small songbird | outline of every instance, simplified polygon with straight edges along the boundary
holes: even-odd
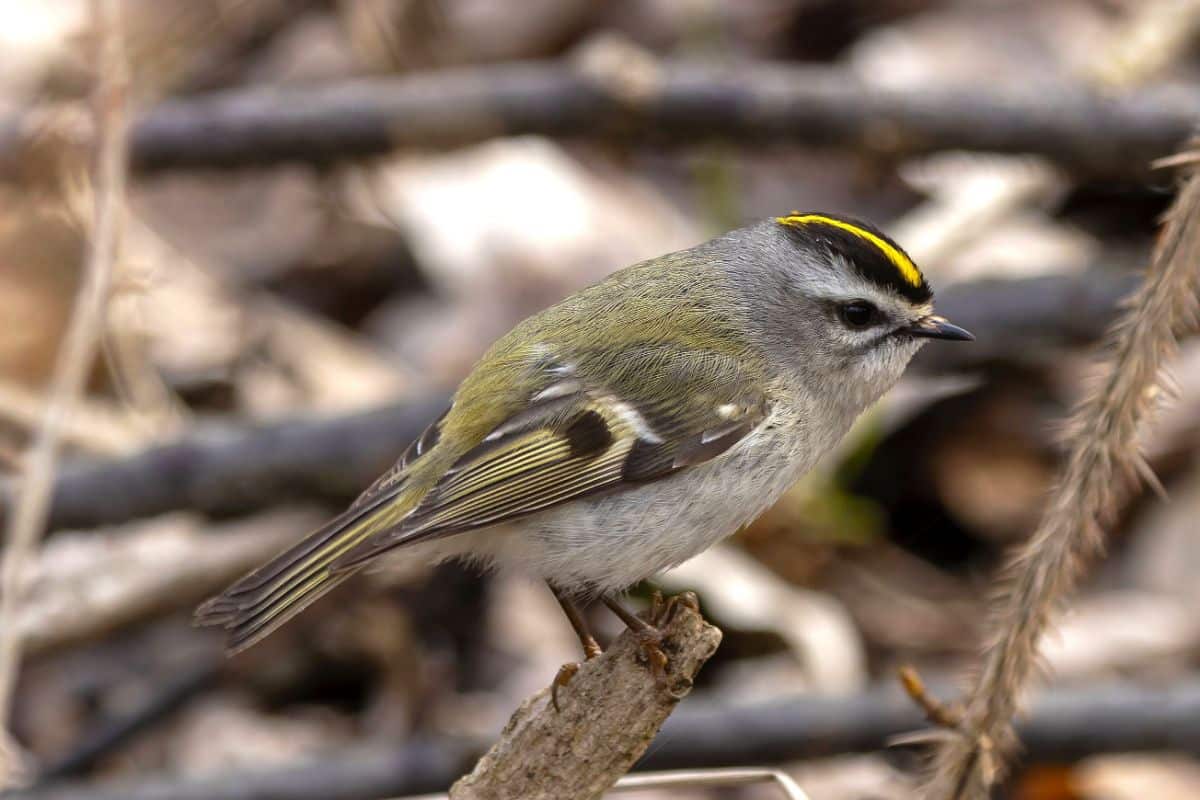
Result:
[[[590,658],[600,652],[575,603],[599,597],[631,627],[655,668],[666,665],[656,628],[621,607],[615,596],[636,583],[698,554],[749,522],[773,503],[843,437],[857,416],[897,382],[912,357],[928,339],[971,340],[973,335],[933,314],[931,289],[917,266],[897,244],[869,224],[833,214],[795,212],[728,233],[700,245],[633,265],[523,321],[491,347],[456,391],[450,406],[348,510],[199,608],[197,623],[225,626],[231,652],[253,645],[355,572],[388,554],[431,561],[459,558],[489,566],[515,567],[549,583]]]

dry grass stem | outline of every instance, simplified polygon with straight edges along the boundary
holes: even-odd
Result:
[[[91,14],[98,41],[100,73],[93,101],[97,132],[94,183],[96,196],[92,237],[72,317],[55,367],[48,401],[30,451],[15,507],[9,515],[0,578],[0,730],[8,723],[20,659],[21,639],[17,622],[24,565],[34,554],[45,523],[62,430],[68,410],[76,404],[96,352],[98,336],[102,326],[123,211],[127,165],[126,63],[119,19],[119,0],[92,0]],[[0,745],[0,788],[11,784],[16,770],[11,746]]]
[[[1121,491],[1129,489],[1149,472],[1136,448],[1137,429],[1163,395],[1159,371],[1174,350],[1178,331],[1195,322],[1200,258],[1200,179],[1193,173],[1186,178],[1173,205],[1147,275],[1114,330],[1112,356],[1100,382],[1073,414],[1069,426],[1071,449],[1037,531],[1011,562],[1011,584],[998,609],[993,638],[985,649],[982,669],[968,698],[961,736],[950,737],[938,750],[927,797],[972,800],[985,796],[1002,771],[1004,757],[1014,742],[1010,724],[1022,690],[1036,667],[1039,641],[1052,616],[1076,582],[1085,561],[1102,549],[1102,525]]]

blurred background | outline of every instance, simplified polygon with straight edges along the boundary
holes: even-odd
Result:
[[[910,798],[921,751],[887,744],[924,721],[895,685],[896,668],[911,663],[946,698],[976,657],[1003,554],[1033,530],[1064,447],[1058,422],[1087,389],[1097,342],[1145,265],[1174,186],[1172,172],[1149,167],[1184,143],[1200,108],[1197,3],[1178,0],[519,0],[127,0],[123,5],[134,113],[127,215],[101,346],[83,397],[68,418],[46,540],[25,574],[29,591],[19,619],[26,650],[12,724],[36,798],[372,798],[441,790],[470,765],[520,702],[578,656],[578,644],[546,588],[506,574],[482,576],[455,565],[373,574],[351,581],[250,652],[226,661],[218,633],[189,626],[194,605],[340,509],[417,436],[484,348],[521,318],[629,263],[693,244],[759,217],[816,208],[873,220],[906,247],[937,289],[939,311],[978,335],[975,345],[925,348],[902,385],[863,419],[841,450],[746,532],[634,594],[694,589],[725,641],[647,755],[646,767],[785,764],[815,800]],[[1200,536],[1200,342],[1184,340],[1172,375],[1179,391],[1144,438],[1145,454],[1172,497],[1125,496],[1109,528],[1107,551],[1044,649],[1050,684],[1034,695],[1021,728],[1026,748],[999,796],[1027,800],[1109,800],[1200,797]],[[0,17],[0,515],[8,514],[73,301],[91,221],[86,99],[98,76],[84,1],[4,0]],[[778,796],[757,787],[622,796],[753,799]],[[620,626],[604,609],[592,609],[591,624],[611,640]]]

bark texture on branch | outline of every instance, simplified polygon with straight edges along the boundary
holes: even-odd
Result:
[[[664,651],[668,658],[666,681],[660,683],[650,671],[632,634],[626,631],[604,654],[583,664],[568,686],[559,690],[560,711],[554,708],[548,688],[527,699],[509,721],[496,744],[480,760],[472,772],[455,783],[450,792],[451,800],[590,800],[598,798],[636,763],[680,700],[689,692],[696,674],[720,644],[721,631],[705,622],[696,607],[681,601],[662,630]]]
[[[398,78],[366,79],[318,87],[237,89],[167,102],[142,114],[132,130],[132,163],[140,170],[261,165],[294,161],[322,162],[381,154],[397,148],[457,146],[496,136],[521,134],[688,143],[717,139],[741,144],[771,142],[835,147],[890,157],[949,149],[1038,154],[1079,173],[1132,177],[1144,176],[1149,161],[1174,152],[1200,118],[1200,95],[1194,87],[1160,87],[1115,95],[1096,93],[1075,85],[1039,85],[1022,91],[974,86],[966,88],[899,89],[868,86],[845,71],[777,64],[727,66],[667,61],[634,91],[623,90],[620,81],[586,73],[567,60],[453,69]],[[31,113],[0,120],[0,176],[21,175],[34,149],[45,141],[46,116]],[[62,132],[69,137],[87,136],[76,130]]]

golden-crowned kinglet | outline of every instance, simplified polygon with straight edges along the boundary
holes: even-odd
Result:
[[[895,383],[913,356],[927,339],[970,340],[970,333],[932,314],[932,293],[920,271],[898,245],[867,223],[829,214],[795,213],[733,231],[692,248],[633,265],[523,321],[491,347],[456,391],[451,405],[348,510],[199,608],[197,622],[226,627],[232,651],[262,638],[354,572],[388,552],[430,561],[457,557],[518,568],[551,584],[590,656],[599,651],[572,602],[600,596],[638,633],[648,653],[661,662],[653,628],[619,607],[613,595],[712,546],[766,509],[844,435],[856,417]]]

